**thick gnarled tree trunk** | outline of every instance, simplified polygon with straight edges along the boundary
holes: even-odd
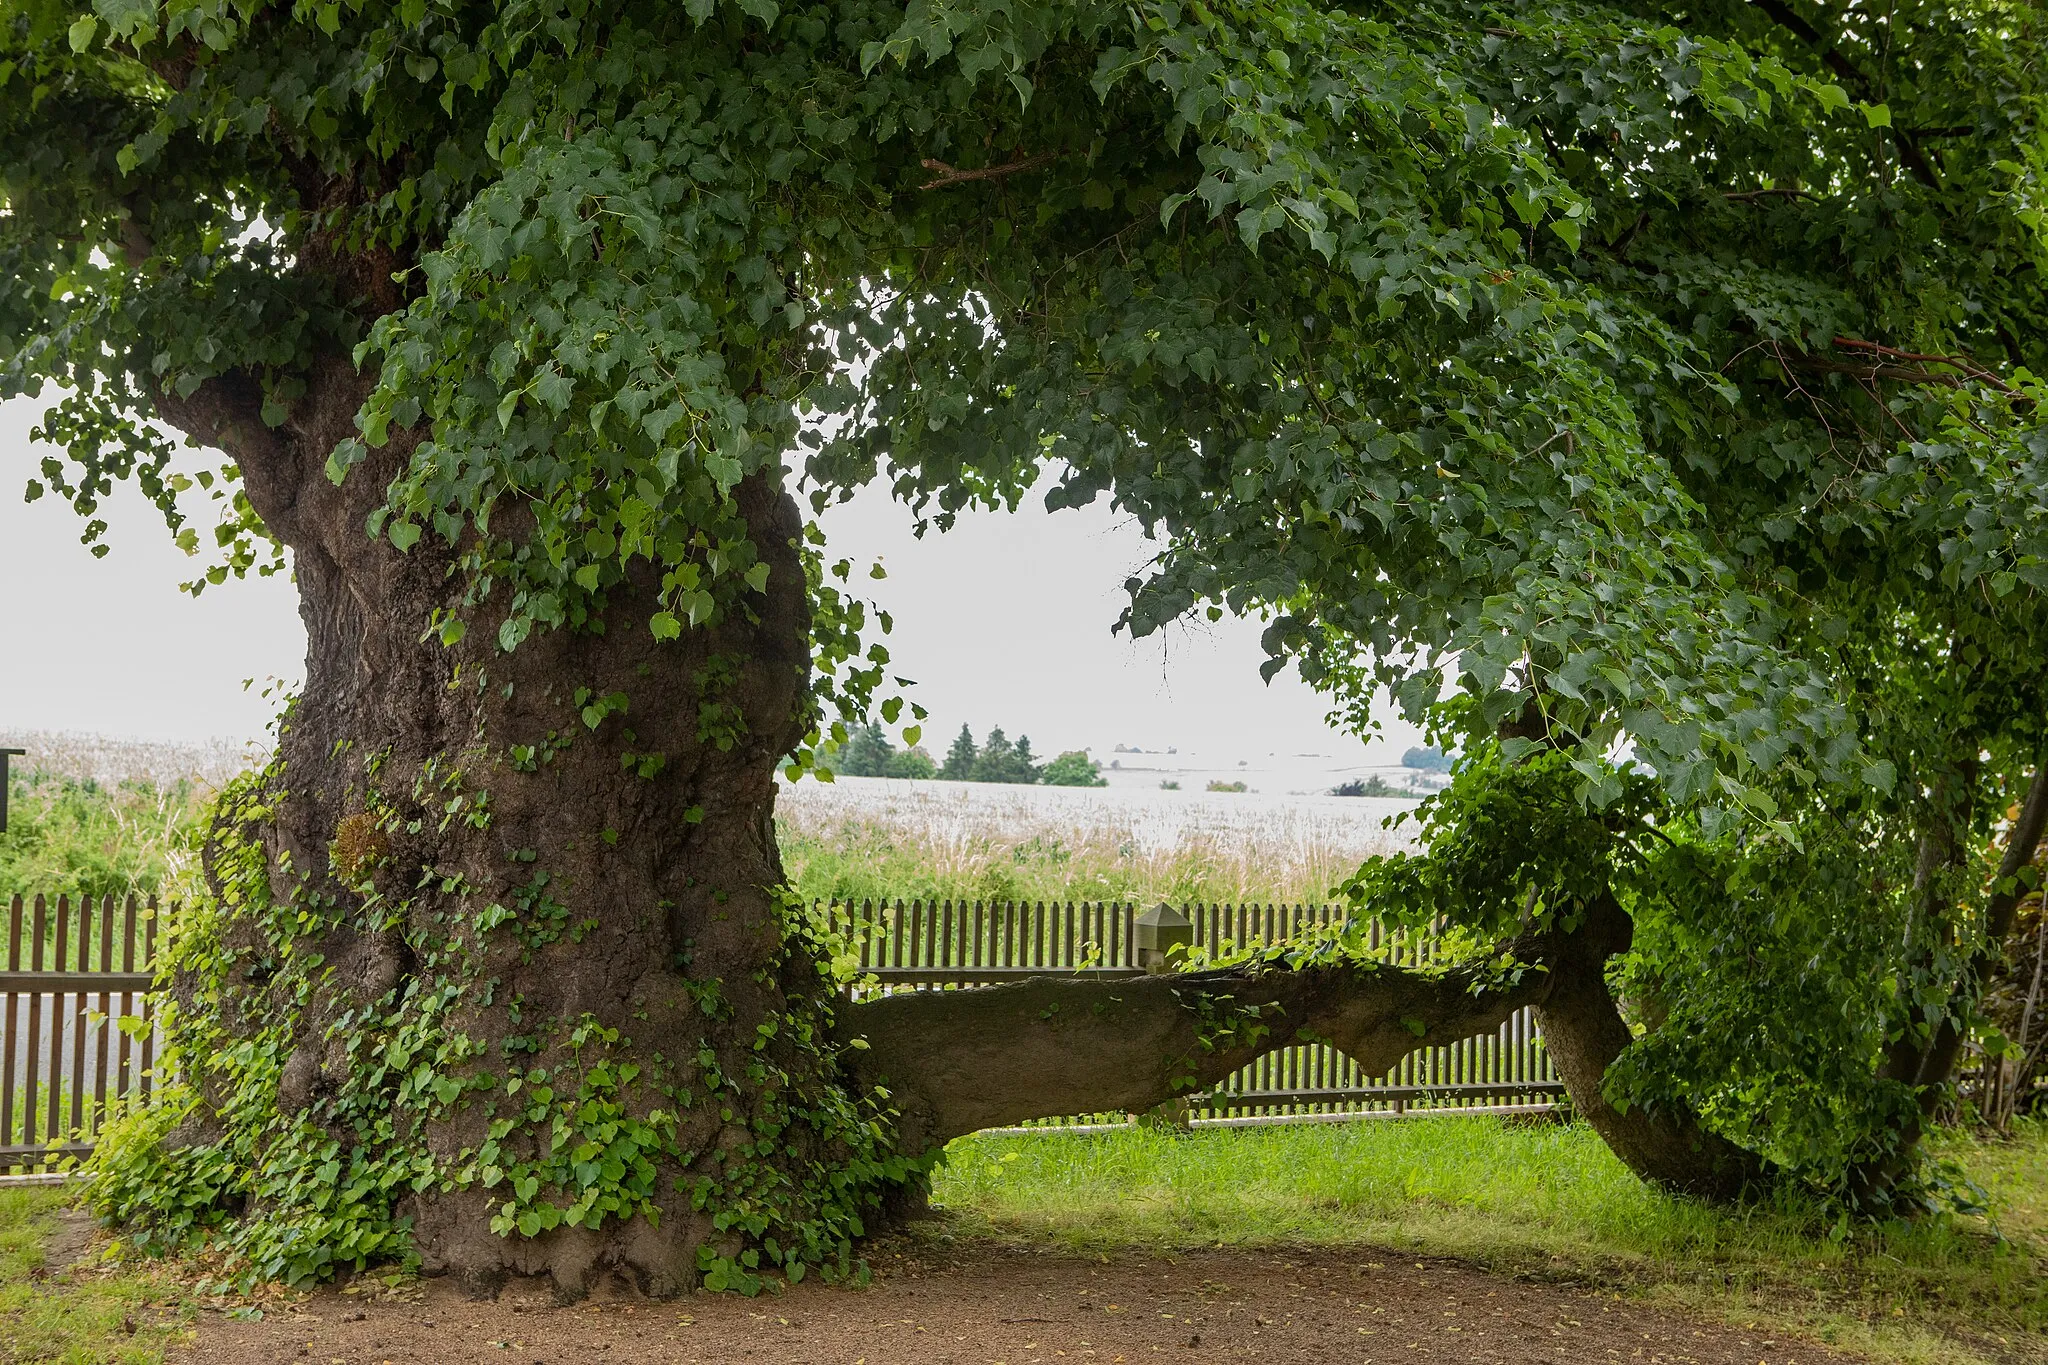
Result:
[[[1615,1106],[1603,1092],[1607,1070],[1634,1039],[1606,982],[1606,961],[1630,947],[1633,923],[1610,895],[1597,900],[1579,931],[1554,941],[1547,987],[1534,1012],[1548,1052],[1577,1110],[1627,1166],[1641,1178],[1675,1192],[1727,1202],[1759,1190],[1770,1181],[1770,1170],[1761,1158],[1706,1129],[1690,1110]]]
[[[849,1158],[840,1137],[804,1115],[837,1108],[828,1051],[808,1041],[824,1031],[825,988],[817,961],[792,947],[773,827],[774,770],[806,724],[808,619],[797,510],[777,485],[755,478],[737,490],[769,572],[767,587],[721,625],[661,645],[646,628],[653,598],[645,581],[611,594],[604,629],[540,633],[509,654],[498,649],[489,604],[453,648],[422,634],[433,612],[458,606],[452,551],[427,539],[405,554],[364,532],[405,441],[336,487],[318,474],[324,453],[347,433],[365,386],[340,365],[321,376],[291,425],[276,433],[243,421],[218,391],[168,411],[240,459],[256,510],[293,551],[308,641],[306,685],[281,734],[268,816],[255,831],[276,899],[325,911],[290,947],[326,967],[299,1019],[276,1086],[280,1112],[305,1115],[349,1141],[335,1097],[361,1110],[365,1065],[359,1043],[427,992],[444,992],[446,1008],[431,1021],[444,1057],[423,1086],[394,1071],[382,1084],[398,1144],[416,1144],[444,1171],[506,1170],[506,1178],[431,1185],[411,1198],[415,1240],[426,1264],[488,1288],[508,1273],[549,1275],[570,1295],[615,1271],[649,1292],[672,1292],[698,1280],[700,1246],[737,1257],[749,1236],[718,1218],[791,1170],[828,1169]],[[670,1126],[634,1216],[521,1234],[516,1165],[536,1159],[547,1124],[520,1119],[536,1089],[584,1084],[597,1061],[609,1062],[619,1105],[636,1119],[663,1112]],[[775,1222],[812,1214],[798,1191]],[[235,931],[252,957],[264,956],[251,924]],[[514,1228],[491,1231],[511,1199]],[[442,1079],[463,1087],[450,1103]]]
[[[1216,1085],[1274,1049],[1327,1042],[1358,1062],[1368,1076],[1382,1076],[1410,1052],[1495,1030],[1518,1009],[1543,997],[1549,982],[1541,970],[1527,970],[1511,983],[1492,983],[1467,971],[1433,975],[1396,967],[1342,963],[1296,969],[1253,969],[1142,977],[1109,983],[1048,977],[972,991],[894,995],[841,1010],[841,1037],[864,1042],[847,1054],[864,1083],[888,1087],[900,1109],[899,1131],[905,1144],[920,1151],[977,1130],[1058,1114],[1143,1111]]]

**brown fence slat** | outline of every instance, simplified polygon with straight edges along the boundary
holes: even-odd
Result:
[[[46,1141],[54,1142],[62,1130],[64,1077],[63,1064],[64,1017],[63,995],[57,988],[49,988],[48,995],[50,1006],[49,1035],[49,1074],[44,1135]],[[61,976],[66,972],[68,962],[70,897],[60,894],[57,903],[54,944],[56,972]]]
[[[112,1035],[118,1031],[118,1018],[115,1013],[111,988],[103,986],[98,995],[98,1007],[104,1021],[97,1033],[95,1053],[94,1116],[93,1128],[97,1130],[107,1109],[108,1095],[108,1075],[111,1058]],[[114,897],[108,894],[101,899],[98,970],[103,976],[111,972],[114,922]]]
[[[25,1060],[22,1099],[21,1145],[36,1146],[38,1088],[41,1036],[41,992],[31,991],[26,995]],[[35,898],[31,931],[30,970],[41,970],[45,953],[43,947],[48,928],[47,904],[44,895],[38,894]]]
[[[137,1078],[137,1093],[144,1096],[155,1089],[154,1064],[155,1020],[154,993],[145,993],[139,1003],[139,1013],[144,1026],[141,1032],[140,1057],[141,1074]],[[159,919],[157,899],[153,896],[148,900],[143,921],[143,964],[153,969],[155,961],[155,942]]]
[[[70,1093],[69,1132],[80,1132],[85,1126],[84,1096],[85,1092],[86,1035],[89,1029],[91,1009],[85,989],[76,989],[72,1014],[72,1065],[70,1075]],[[82,968],[89,966],[94,905],[91,896],[81,896],[78,919],[78,965]]]
[[[121,963],[124,973],[134,973],[136,965],[137,898],[131,893],[124,900],[121,936]],[[117,1092],[125,1096],[135,1089],[135,1079],[131,1074],[131,1036],[126,1030],[121,1030],[114,1042],[117,1053]],[[120,1011],[124,1018],[135,1009],[135,997],[129,989],[124,988],[119,997]]]
[[[12,987],[0,983],[0,1051],[5,1053],[0,1058],[0,1145],[11,1143],[15,1134],[16,1090],[15,1031],[18,1005],[16,993]],[[11,898],[8,923],[7,967],[11,970],[19,968],[24,909],[22,897],[17,894]]]

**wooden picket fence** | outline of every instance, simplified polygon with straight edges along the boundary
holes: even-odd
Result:
[[[93,1136],[114,1104],[144,1102],[156,1086],[152,971],[158,918],[156,901],[128,898],[14,897],[8,911],[6,971],[0,973],[0,1171],[41,1171],[91,1151]],[[854,993],[966,989],[1037,975],[1137,976],[1135,904],[962,901],[823,904],[858,946],[864,983]],[[1526,1009],[1493,1034],[1417,1051],[1384,1077],[1365,1077],[1356,1063],[1325,1045],[1293,1047],[1270,1054],[1211,1092],[1189,1098],[1194,1121],[1236,1123],[1316,1116],[1364,1117],[1455,1110],[1547,1107],[1564,1092]],[[1330,906],[1192,905],[1177,907],[1194,923],[1194,945],[1216,957],[1247,946],[1276,944],[1336,924],[1344,911]],[[1426,962],[1433,945],[1425,938],[1386,937],[1373,925],[1368,942],[1402,963]],[[1123,1121],[1124,1115],[1075,1115],[1030,1125],[1056,1127]]]
[[[91,1150],[92,1138],[113,1104],[144,1101],[153,1088],[156,1041],[151,999],[157,908],[154,899],[37,896],[30,903],[16,895],[8,909],[6,970],[0,973],[0,1170],[42,1170]]]

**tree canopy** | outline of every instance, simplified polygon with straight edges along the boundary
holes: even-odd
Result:
[[[284,423],[316,357],[350,353],[380,376],[327,473],[338,480],[400,428],[420,431],[370,527],[404,549],[426,534],[461,543],[474,595],[504,594],[501,643],[583,620],[638,557],[664,569],[657,636],[706,620],[760,570],[731,489],[799,447],[818,504],[879,476],[940,524],[969,503],[1012,502],[1048,467],[1059,506],[1110,496],[1166,539],[1126,617],[1139,633],[1202,606],[1272,612],[1269,647],[1362,708],[1376,679],[1420,714],[1452,675],[1498,720],[1538,686],[1589,755],[1623,733],[1680,797],[1749,800],[1752,775],[1781,767],[1887,787],[1815,645],[1859,630],[1858,607],[1937,582],[1991,620],[2040,582],[2030,336],[2040,302],[2035,14],[2024,5],[1924,4],[1885,17],[1764,4],[1315,7],[864,5],[226,5],[21,5],[8,24],[7,387],[62,383],[43,480],[90,513],[111,478],[133,475],[171,511],[171,451],[141,416],[233,379],[256,421]],[[261,562],[260,527],[239,502],[219,530],[229,571]]]
[[[1423,855],[1372,864],[1351,885],[1371,913],[1450,916],[1475,941],[1577,931],[1577,979],[1610,1014],[1599,964],[1623,951],[1634,1035],[1583,1050],[1613,1134],[1642,1114],[1680,1114],[1757,1160],[1859,1198],[1892,1190],[1969,1023],[1973,983],[2009,920],[2040,833],[2019,800],[2043,759],[2048,433],[2043,431],[2043,16],[2008,0],[1907,0],[1883,10],[1806,0],[1633,3],[1098,3],[335,0],[25,0],[0,26],[0,390],[57,393],[38,479],[91,519],[113,478],[136,478],[189,547],[168,424],[232,457],[199,477],[223,503],[208,580],[276,565],[271,539],[335,516],[449,587],[403,625],[482,665],[565,637],[669,647],[695,671],[706,743],[748,734],[713,696],[801,574],[814,677],[785,752],[801,772],[825,740],[904,709],[851,569],[754,491],[792,478],[815,512],[879,479],[938,530],[969,506],[1011,506],[1046,478],[1054,508],[1108,499],[1158,538],[1121,621],[1138,635],[1190,614],[1262,614],[1271,671],[1293,664],[1362,730],[1386,697],[1463,757]],[[591,730],[635,706],[626,674],[574,694]],[[623,766],[651,782],[667,760],[622,727]]]

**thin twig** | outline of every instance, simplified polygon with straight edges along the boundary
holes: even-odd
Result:
[[[1024,158],[999,166],[962,170],[940,160],[929,158],[921,160],[924,169],[938,173],[937,177],[920,188],[928,190],[954,184],[998,179],[1043,168],[1058,160],[1060,153],[1048,152]]]
[[[1818,203],[1817,197],[1802,188],[1773,187],[1754,190],[1724,193],[1722,197],[1726,200],[1740,202],[1753,202],[1760,199],[1774,197],[1803,198]]]

